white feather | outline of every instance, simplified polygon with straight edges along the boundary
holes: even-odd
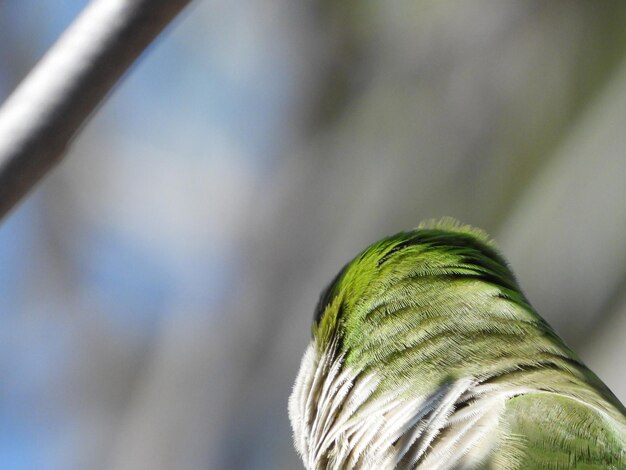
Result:
[[[480,385],[474,377],[462,378],[447,384],[427,395],[416,394],[408,387],[373,396],[380,384],[380,378],[373,373],[359,373],[344,366],[343,356],[335,354],[336,344],[332,343],[326,351],[320,354],[311,342],[304,356],[289,403],[289,415],[293,428],[295,446],[308,470],[364,468],[368,469],[395,468],[446,469],[478,465],[498,444],[499,434],[493,431],[497,428],[507,398],[528,392],[520,387],[513,389],[494,384]]]

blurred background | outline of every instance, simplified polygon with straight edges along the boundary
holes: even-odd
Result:
[[[448,215],[485,229],[496,239],[534,306],[615,392],[626,401],[626,246],[626,2],[581,0],[506,2],[497,0],[376,2],[261,0],[196,0],[149,50],[85,128],[63,163],[0,225],[0,467],[4,469],[275,469],[302,468],[291,444],[286,402],[310,333],[310,323],[319,292],[349,258],[376,239],[414,226],[423,219]],[[86,0],[5,0],[0,2],[0,99],[4,99],[86,4]]]

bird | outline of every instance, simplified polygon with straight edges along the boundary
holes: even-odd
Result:
[[[626,408],[530,304],[497,246],[484,231],[447,218],[427,222],[372,244],[344,266],[321,295],[312,322],[312,338],[304,354],[288,404],[295,448],[307,469],[626,469]]]

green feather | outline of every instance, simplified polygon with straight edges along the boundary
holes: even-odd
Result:
[[[311,468],[349,468],[346,462],[379,466],[385,461],[392,466],[407,468],[437,464],[444,468],[471,467],[506,468],[626,468],[626,410],[620,402],[532,308],[507,265],[485,232],[445,219],[439,222],[430,222],[375,243],[346,265],[322,295],[315,316],[312,345],[316,362],[303,366],[290,405],[290,415],[305,463]],[[360,435],[358,423],[369,424],[372,430],[371,443]],[[402,412],[401,403],[415,403],[415,409]],[[379,448],[389,434],[397,439]],[[394,430],[393,416],[398,416],[398,429]],[[315,454],[310,442],[317,442]]]

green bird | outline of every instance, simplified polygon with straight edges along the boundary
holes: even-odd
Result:
[[[311,343],[305,352],[288,406],[296,447],[307,469],[397,468],[404,469],[492,468],[497,469],[626,469],[626,409],[606,386],[557,335],[536,312],[525,297],[508,265],[484,232],[446,219],[383,239],[369,247],[346,265],[322,294],[314,316]]]

